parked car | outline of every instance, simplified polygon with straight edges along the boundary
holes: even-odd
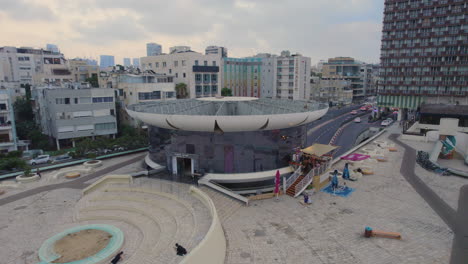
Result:
[[[68,155],[70,154],[64,154],[66,155],[62,155],[55,157],[53,157],[51,162],[54,164],[57,163],[63,162],[69,160],[73,159],[72,158],[72,157]]]
[[[368,109],[368,107],[366,106],[360,107],[360,110],[363,111],[367,111]]]
[[[36,158],[29,160],[29,164],[32,165],[48,163],[50,162],[50,155],[40,155],[36,157]]]
[[[32,150],[23,151],[22,155],[22,159],[26,160],[30,160],[33,159],[33,158],[43,154],[43,150],[39,149],[30,149]]]
[[[384,127],[388,126],[393,123],[393,119],[387,118],[389,119],[384,120],[381,122],[381,126],[386,126]]]
[[[354,120],[355,123],[360,123],[361,121],[360,117],[356,117]]]
[[[358,112],[355,110],[354,110],[350,112],[352,115],[356,115]]]

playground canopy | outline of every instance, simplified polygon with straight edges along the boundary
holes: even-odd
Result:
[[[364,155],[356,153],[354,153],[344,156],[342,156],[341,159],[346,160],[356,161],[360,161],[370,158],[370,156],[368,155]]]
[[[319,157],[324,155],[336,149],[337,148],[336,146],[321,144],[316,143],[311,146],[308,147],[301,150],[303,153],[314,156],[318,156]]]

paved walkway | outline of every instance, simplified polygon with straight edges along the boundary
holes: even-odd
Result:
[[[453,231],[455,235],[453,241],[451,259],[451,264],[466,264],[468,259],[468,210],[466,205],[468,204],[468,184],[461,187],[459,199],[458,213],[451,207],[439,196],[419,177],[415,173],[416,155],[416,151],[406,144],[397,139],[400,134],[392,134],[389,138],[405,149],[405,153],[403,159],[400,171],[405,178],[418,193]]]
[[[62,183],[43,186],[12,195],[2,199],[0,199],[0,206],[28,197],[34,195],[44,192],[50,191],[63,188],[79,189],[83,189],[88,186],[85,182],[104,175],[123,167],[136,162],[144,158],[146,154],[128,160],[115,165],[110,166],[106,168],[95,172],[88,175],[72,181]]]

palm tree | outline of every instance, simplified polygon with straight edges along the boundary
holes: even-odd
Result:
[[[176,95],[177,99],[187,98],[188,97],[187,86],[185,83],[178,83],[175,88],[176,90]]]

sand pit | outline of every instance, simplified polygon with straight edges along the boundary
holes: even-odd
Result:
[[[57,241],[54,245],[54,252],[62,257],[52,262],[55,263],[65,263],[80,260],[92,256],[96,254],[107,246],[112,235],[104,231],[99,230],[95,229],[88,229],[77,232],[69,234]]]

